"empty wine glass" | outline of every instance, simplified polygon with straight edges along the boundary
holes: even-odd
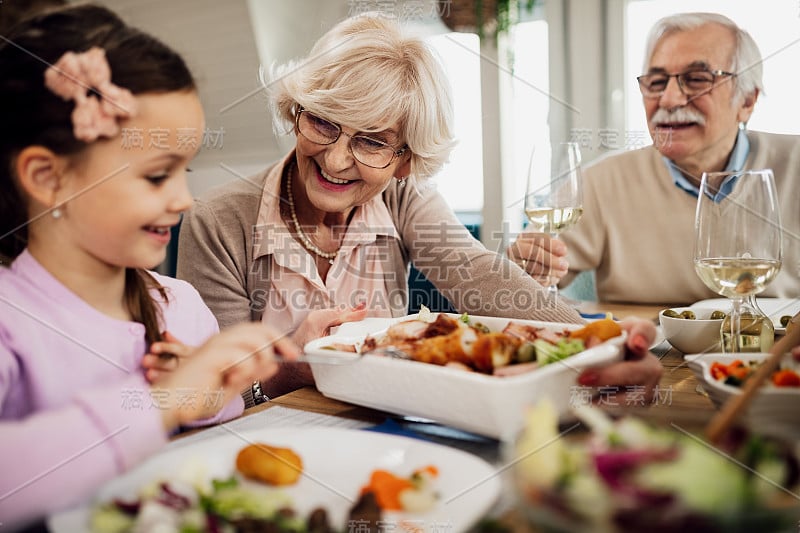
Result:
[[[742,337],[741,307],[744,299],[761,292],[777,275],[781,267],[782,255],[782,231],[776,190],[772,171],[768,169],[751,171],[703,173],[695,220],[695,243],[694,266],[699,277],[709,288],[731,300],[733,308],[729,314],[729,331],[724,324],[721,332],[723,352],[741,352],[743,344],[752,344],[753,340]],[[745,329],[744,334],[752,334]]]
[[[583,212],[581,161],[581,154],[577,143],[568,142],[554,144],[551,149],[538,151],[534,148],[530,159],[527,178],[527,187],[524,205],[525,213],[531,225],[537,232],[546,233],[553,238],[578,222]],[[547,289],[554,296],[558,294],[557,284],[551,283]]]

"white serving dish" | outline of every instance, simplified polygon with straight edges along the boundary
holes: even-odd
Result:
[[[777,387],[768,381],[756,394],[745,411],[743,420],[755,432],[793,441],[800,441],[800,388],[784,387]],[[688,365],[702,385],[711,400],[719,407],[733,395],[741,394],[741,388],[726,384],[712,377],[710,369],[715,362],[727,365],[738,359],[745,361],[763,361],[770,355],[765,353],[742,353],[736,354],[706,353],[689,355],[685,357]]]
[[[517,376],[499,377],[423,363],[367,354],[355,363],[345,365],[311,364],[317,388],[324,396],[405,416],[423,417],[464,430],[504,440],[513,439],[522,427],[525,407],[545,397],[549,397],[562,417],[569,414],[570,404],[580,400],[576,378],[586,368],[606,365],[623,359],[625,334],[562,361]],[[362,343],[366,335],[363,331],[356,335],[335,335],[314,340],[304,347],[308,355],[332,356],[331,350],[324,348],[334,343]],[[482,323],[493,331],[502,331],[511,319],[491,317],[471,317],[471,321]],[[579,329],[580,325],[521,320],[512,321],[556,330]],[[387,321],[382,328],[370,333],[375,336],[383,334],[390,323],[417,318],[413,315]],[[351,326],[350,332],[358,328]]]
[[[773,322],[775,329],[775,333],[781,335],[785,334],[785,328],[780,323],[780,317],[786,315],[795,316],[800,310],[800,299],[782,298],[763,298],[757,297],[756,300],[758,305],[761,309]],[[731,300],[724,298],[715,298],[696,302],[690,307],[695,308],[707,308],[718,309],[728,313],[731,308]]]

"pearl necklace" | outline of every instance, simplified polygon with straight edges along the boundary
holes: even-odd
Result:
[[[292,181],[295,167],[293,164],[289,170],[287,182],[287,194],[290,211],[290,215],[297,235],[303,245],[306,249],[314,254],[327,260],[332,265],[338,253],[338,250],[331,252],[325,252],[313,243],[306,235],[303,231],[299,223],[296,213],[292,189]]]

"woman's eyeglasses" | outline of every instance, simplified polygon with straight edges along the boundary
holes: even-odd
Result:
[[[304,137],[315,144],[328,145],[335,143],[343,133],[349,138],[349,150],[355,159],[366,166],[380,169],[388,167],[395,158],[403,154],[407,148],[396,149],[383,141],[361,134],[350,135],[342,131],[341,126],[316,115],[301,107],[296,116],[296,129]]]
[[[718,77],[724,77],[735,76],[737,74],[721,70],[697,69],[692,69],[687,71],[675,74],[669,74],[661,72],[647,74],[637,77],[638,84],[644,97],[659,97],[664,93],[669,83],[670,78],[675,77],[682,93],[688,97],[696,96],[710,90],[715,86]]]

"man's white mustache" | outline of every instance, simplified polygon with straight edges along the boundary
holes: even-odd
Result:
[[[656,126],[667,123],[688,123],[693,122],[701,125],[705,125],[705,117],[700,113],[696,111],[684,108],[681,108],[670,111],[662,108],[659,108],[650,120],[651,125]]]

